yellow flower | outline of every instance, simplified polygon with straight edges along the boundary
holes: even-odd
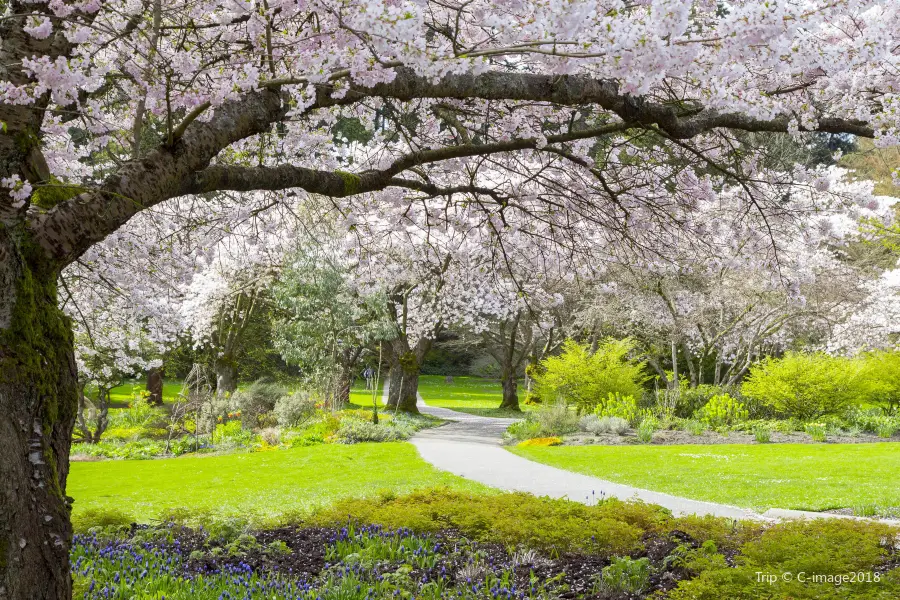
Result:
[[[517,445],[521,447],[536,446],[556,446],[562,444],[562,439],[558,437],[547,437],[543,438],[533,438],[522,442]]]

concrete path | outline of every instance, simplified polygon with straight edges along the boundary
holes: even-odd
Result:
[[[663,506],[677,516],[692,514],[773,522],[788,519],[847,519],[877,521],[900,527],[900,520],[876,519],[835,514],[772,508],[762,514],[735,506],[693,500],[613,482],[560,469],[525,459],[502,449],[500,442],[504,430],[517,419],[483,417],[427,405],[419,394],[416,405],[420,412],[451,421],[445,425],[420,431],[411,440],[425,460],[440,469],[499,489],[528,492],[540,496],[569,499],[591,505],[605,497],[614,497],[625,500],[636,499]],[[387,404],[388,387],[386,381],[382,399],[383,404]]]
[[[419,394],[416,404],[420,412],[451,421],[447,424],[418,432],[411,440],[425,460],[440,469],[499,489],[528,492],[540,496],[562,498],[592,504],[605,497],[615,497],[625,500],[634,498],[668,508],[676,515],[691,514],[762,520],[762,516],[752,511],[732,506],[692,500],[612,482],[533,462],[506,451],[500,445],[501,433],[517,419],[483,417],[426,405]],[[385,405],[388,391],[386,385],[382,400]]]

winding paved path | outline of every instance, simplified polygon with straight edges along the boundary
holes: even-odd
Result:
[[[503,431],[517,419],[483,417],[427,405],[418,394],[417,405],[420,412],[447,420],[447,424],[418,432],[411,440],[425,460],[438,468],[489,486],[506,490],[527,492],[540,496],[569,499],[591,505],[604,497],[614,497],[625,500],[636,499],[663,506],[677,516],[691,514],[766,521],[772,522],[785,519],[808,519],[829,518],[863,520],[875,520],[900,527],[900,520],[873,519],[826,513],[771,508],[762,514],[735,506],[694,500],[617,483],[560,469],[525,459],[503,449],[500,444]],[[388,386],[385,382],[382,402],[387,403]]]
[[[668,508],[676,515],[692,514],[709,515],[742,519],[764,519],[761,515],[749,510],[727,505],[692,500],[612,482],[533,462],[506,451],[500,445],[501,433],[517,419],[483,417],[426,405],[419,394],[417,405],[420,412],[451,421],[445,425],[420,431],[411,440],[425,460],[440,469],[499,489],[528,492],[540,496],[569,499],[592,505],[605,496],[623,499],[638,499]],[[385,387],[383,402],[388,395]]]

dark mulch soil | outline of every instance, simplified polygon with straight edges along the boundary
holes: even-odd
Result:
[[[559,597],[572,598],[580,596],[602,600],[637,600],[652,596],[655,592],[670,590],[689,574],[667,563],[667,559],[677,547],[697,548],[700,544],[686,533],[676,530],[662,536],[650,535],[644,537],[644,551],[633,558],[648,557],[653,565],[650,587],[639,595],[621,595],[617,597],[590,595],[596,579],[610,560],[594,555],[568,554],[551,559],[533,552],[519,552],[511,554],[501,544],[475,543],[467,540],[457,532],[445,531],[434,535],[447,551],[445,560],[429,571],[414,570],[410,575],[416,579],[445,579],[451,582],[463,582],[465,578],[486,568],[497,572],[508,568],[514,571],[517,588],[528,588],[533,574],[541,581],[556,580],[568,589]],[[187,557],[197,549],[205,553],[203,558],[187,560],[187,571],[198,573],[218,572],[232,566],[261,571],[288,573],[301,579],[311,579],[327,568],[325,548],[338,532],[334,529],[321,528],[284,527],[276,529],[253,532],[260,548],[245,552],[239,556],[214,556],[209,553],[206,536],[202,531],[179,527],[175,532],[177,552]],[[273,541],[283,541],[291,550],[291,554],[273,554],[264,550]],[[395,570],[399,565],[384,564],[375,566],[374,572],[386,573]],[[451,552],[455,548],[462,551]]]

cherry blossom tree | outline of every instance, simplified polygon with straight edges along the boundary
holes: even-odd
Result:
[[[621,238],[657,222],[681,228],[697,190],[688,173],[707,173],[740,188],[741,206],[763,213],[778,209],[779,192],[796,174],[760,174],[756,151],[735,132],[833,132],[875,138],[883,146],[897,143],[897,35],[900,10],[893,0],[731,2],[724,11],[708,0],[549,2],[355,2],[270,0],[262,3],[71,0],[6,2],[0,33],[3,73],[0,90],[0,183],[7,191],[0,202],[0,439],[0,556],[0,597],[44,599],[70,596],[67,553],[71,533],[65,489],[78,389],[71,323],[58,306],[58,276],[66,268],[141,212],[186,195],[209,201],[216,192],[268,191],[329,196],[344,215],[375,210],[399,228],[410,211],[424,211],[437,224],[446,205],[466,205],[499,235],[511,227],[571,249]],[[362,131],[351,140],[335,140],[336,126],[357,123]]]

